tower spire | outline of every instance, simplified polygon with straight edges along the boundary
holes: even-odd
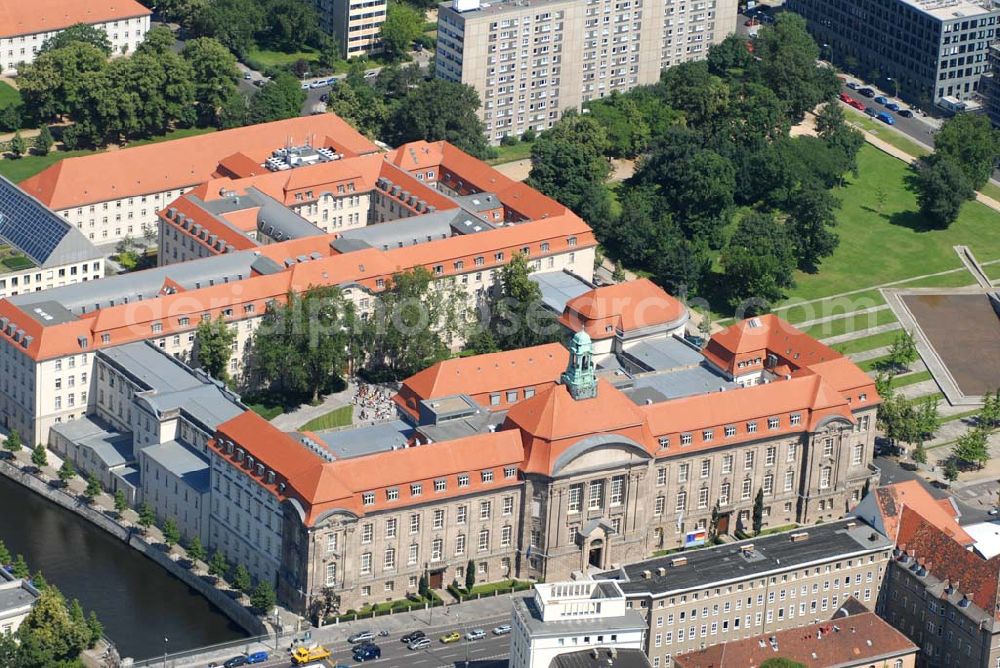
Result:
[[[596,397],[597,391],[596,378],[593,359],[593,348],[591,339],[587,333],[581,330],[572,337],[569,346],[570,357],[567,369],[562,375],[560,380],[567,388],[570,394],[574,399],[579,400]]]

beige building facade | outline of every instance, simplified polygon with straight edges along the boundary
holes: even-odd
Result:
[[[324,31],[335,38],[344,57],[351,58],[379,53],[382,49],[380,34],[382,25],[385,21],[388,3],[384,0],[312,0],[320,16],[320,24]]]

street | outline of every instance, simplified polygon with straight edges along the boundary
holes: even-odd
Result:
[[[891,112],[896,122],[893,128],[919,142],[933,148],[936,126],[924,120],[921,112],[914,109],[914,118],[906,118],[895,112]],[[842,85],[841,92],[845,93],[865,104],[879,111],[885,110],[883,106],[862,95],[856,90],[849,89],[846,85]],[[869,87],[876,91],[876,95],[884,95],[891,100],[897,100],[892,95],[892,91],[886,92],[849,75],[843,74],[850,81],[858,82],[859,87]],[[902,108],[913,108],[904,103],[900,103]]]

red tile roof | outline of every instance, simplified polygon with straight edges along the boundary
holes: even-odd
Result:
[[[152,15],[150,10],[134,0],[0,0],[0,37],[7,37],[40,33],[60,30],[79,23],[93,24]]]
[[[682,319],[686,312],[685,306],[647,278],[594,289],[572,299],[567,304],[559,320],[572,331],[585,330],[592,339],[597,340],[613,337],[616,332],[628,332],[654,326],[677,322]]]
[[[903,509],[909,508],[921,516],[923,520],[936,527],[964,547],[972,545],[975,541],[960,525],[957,518],[957,510],[949,499],[935,499],[916,479],[879,487],[874,491],[876,503],[882,518],[886,533],[891,539],[896,540],[900,529]]]
[[[674,656],[676,668],[755,668],[769,659],[780,657],[805,665],[809,668],[848,667],[890,664],[890,660],[916,653],[920,649],[900,632],[871,611],[849,616],[837,616],[828,621],[713,645],[705,649]],[[776,644],[776,650],[771,644],[772,637]]]

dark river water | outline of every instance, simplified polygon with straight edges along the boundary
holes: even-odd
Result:
[[[68,599],[78,598],[86,612],[95,611],[105,628],[105,634],[115,642],[121,655],[139,659],[163,654],[165,637],[168,650],[172,652],[244,637],[245,633],[218,609],[185,584],[127,545],[74,514],[0,475],[0,536],[12,554],[23,553],[32,573],[40,570],[48,582],[57,586]]]

